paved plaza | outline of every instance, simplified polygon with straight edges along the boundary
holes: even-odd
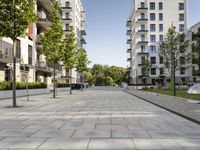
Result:
[[[74,91],[73,95],[69,95],[68,92],[59,94],[58,98],[54,99],[49,95],[43,95],[31,97],[28,103],[25,98],[19,98],[18,101],[19,108],[8,108],[11,104],[11,100],[4,100],[0,101],[0,150],[8,149],[21,150],[26,150],[37,149],[41,150],[78,149],[80,150],[89,149],[97,150],[96,149],[106,150],[111,149],[115,150],[118,149],[122,150],[126,149],[137,150],[200,150],[200,126],[142,100],[128,94],[117,88],[95,88],[84,91],[85,92]]]

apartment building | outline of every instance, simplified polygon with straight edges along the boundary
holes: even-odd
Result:
[[[187,31],[187,0],[174,0],[169,2],[169,0],[133,0],[133,3],[130,15],[127,24],[128,29],[127,32],[128,39],[127,40],[127,46],[128,44],[127,52],[129,56],[127,60],[129,62],[130,82],[132,84],[144,84],[144,75],[142,67],[142,64],[146,57],[148,58],[152,65],[148,79],[148,84],[155,84],[157,77],[164,81],[169,77],[169,75],[164,67],[162,57],[159,56],[159,43],[163,41],[168,30],[171,26],[173,24],[178,32],[183,32],[183,33]],[[176,75],[179,82],[186,82],[189,78],[189,74],[187,70],[182,71],[177,71]]]
[[[191,81],[195,83],[198,82],[200,83],[200,71],[199,60],[200,62],[199,58],[200,60],[199,56],[193,56],[192,64],[191,73],[191,77],[192,77]],[[193,50],[193,45],[194,41],[196,38],[200,38],[200,34],[199,36],[197,33],[200,28],[200,22],[199,22],[188,29],[187,35],[188,39],[190,42],[191,48],[190,46],[191,50],[192,52]]]
[[[75,33],[77,38],[77,43],[79,46],[79,48],[84,47],[85,43],[86,45],[85,35],[86,37],[85,24],[85,12],[83,7],[82,0],[59,0],[60,5],[62,13],[62,19],[63,29],[65,34],[68,34],[70,30],[70,27],[73,27]],[[73,69],[69,71],[67,69],[67,71],[63,69],[63,78],[72,75],[72,82],[75,83],[80,83],[80,74],[74,69]]]

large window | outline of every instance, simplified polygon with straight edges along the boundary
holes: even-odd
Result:
[[[141,41],[143,41],[144,43],[145,39],[145,35],[141,35]]]
[[[150,2],[150,10],[155,10],[155,2]]]
[[[164,75],[164,68],[160,68],[160,75]]]
[[[159,2],[159,10],[163,10],[163,3],[161,2]]]
[[[163,21],[163,13],[159,13],[159,21]]]
[[[155,13],[150,13],[150,19],[151,21],[155,21],[156,19]]]
[[[163,30],[163,24],[159,24],[159,31],[162,32]]]
[[[141,25],[141,30],[145,30],[145,25]]]
[[[183,67],[181,68],[180,69],[180,73],[181,75],[185,75],[185,68]]]
[[[141,8],[145,8],[145,3],[143,2],[141,2]]]
[[[164,41],[164,36],[163,35],[159,35],[159,41],[162,42]]]
[[[32,46],[28,45],[28,64],[31,65],[32,65]]]
[[[184,14],[179,14],[179,21],[184,21]]]
[[[184,24],[180,24],[179,27],[179,32],[184,32],[185,30]]]
[[[184,10],[184,3],[179,3],[179,10]]]
[[[150,53],[156,53],[156,46],[150,46]]]
[[[156,64],[156,57],[151,57],[150,60],[151,64]]]
[[[156,25],[154,24],[150,24],[150,31],[152,32],[156,31]]]
[[[145,52],[145,46],[141,46],[141,52]]]
[[[156,75],[156,68],[151,68],[151,75]]]
[[[141,19],[145,19],[145,13],[141,13]]]
[[[164,61],[163,56],[160,56],[160,64],[163,64]]]
[[[156,35],[150,35],[150,42],[156,42]]]

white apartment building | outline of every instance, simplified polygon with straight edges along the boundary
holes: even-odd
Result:
[[[63,29],[66,35],[70,30],[70,27],[73,27],[75,33],[77,38],[77,44],[78,44],[80,48],[85,46],[83,45],[86,44],[85,35],[86,37],[85,26],[85,12],[83,7],[82,0],[59,0],[62,12],[62,19]],[[63,76],[66,77],[72,74],[72,83],[80,83],[80,76],[78,72],[77,73],[75,69],[73,69],[69,71],[71,71],[73,72],[69,73],[68,71],[63,70]]]
[[[191,77],[192,77],[191,81],[195,83],[197,82],[200,83],[200,72],[199,61],[200,61],[198,57],[198,56],[194,57],[193,56],[191,71]],[[192,45],[195,39],[195,38],[199,37],[197,38],[200,38],[200,36],[195,33],[197,33],[199,28],[200,28],[200,22],[197,23],[188,29],[187,35],[189,42],[190,40],[191,52],[192,50]]]
[[[130,74],[130,84],[144,84],[144,76],[142,68],[142,63],[145,58],[149,58],[150,62],[153,64],[149,75],[147,83],[150,84],[155,84],[155,81],[158,77],[162,80],[166,80],[166,77],[169,77],[165,69],[163,64],[162,59],[159,55],[159,43],[163,41],[168,30],[171,26],[173,24],[178,32],[187,32],[187,0],[171,0],[173,1],[165,0],[133,0],[133,3],[130,15],[127,24],[128,29],[127,32],[128,39],[127,42],[128,48],[127,52],[129,55],[127,60],[130,64],[129,68]],[[181,78],[181,82],[185,82],[189,79],[189,74],[187,70],[183,71],[177,71],[178,82]]]

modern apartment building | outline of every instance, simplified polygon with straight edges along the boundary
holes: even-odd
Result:
[[[128,26],[127,34],[128,38],[127,43],[128,47],[127,53],[130,54],[127,60],[130,64],[129,68],[130,72],[130,84],[144,84],[144,75],[142,67],[142,64],[146,57],[148,58],[152,65],[148,79],[148,84],[155,84],[156,79],[159,78],[164,81],[169,75],[164,67],[162,59],[159,55],[159,43],[163,41],[167,32],[169,28],[173,24],[178,32],[187,32],[187,0],[174,0],[169,2],[169,0],[133,0],[133,4],[129,18],[127,22],[127,28]],[[189,78],[189,74],[187,70],[177,72],[178,82],[181,78],[181,82],[186,82]]]
[[[192,77],[191,81],[195,83],[198,82],[200,82],[200,67],[199,65],[200,61],[199,63],[200,59],[199,56],[193,56],[192,64],[191,73],[191,77]],[[190,42],[191,47],[191,51],[193,51],[194,47],[193,46],[194,41],[196,38],[200,38],[200,34],[199,36],[197,33],[200,28],[200,22],[196,24],[191,27],[188,31],[187,35],[188,39]]]
[[[40,34],[48,30],[51,24],[50,19],[50,14],[52,11],[52,5],[50,0],[35,0],[36,4],[35,11],[39,19],[37,24],[32,24],[27,28],[28,36],[24,38],[18,38],[17,43],[17,56],[16,81],[25,81],[28,75],[28,82],[44,82],[48,83],[48,85],[52,83],[53,65],[47,62],[44,55],[42,54],[41,49]],[[85,30],[85,17],[83,7],[81,0],[57,0],[60,4],[61,10],[63,29],[66,35],[70,30],[69,26],[73,26],[77,37],[77,42],[79,45],[79,47],[83,47],[84,44],[86,44],[84,37],[86,35]],[[11,39],[2,37],[0,40],[0,81],[8,80],[12,80],[12,50],[13,44]],[[66,83],[68,79],[63,77],[69,77],[69,71],[65,71],[65,70],[61,65],[57,64],[56,67],[56,76],[57,80],[60,80]],[[80,78],[77,72],[73,68],[72,73],[73,79],[73,83],[79,82]]]

